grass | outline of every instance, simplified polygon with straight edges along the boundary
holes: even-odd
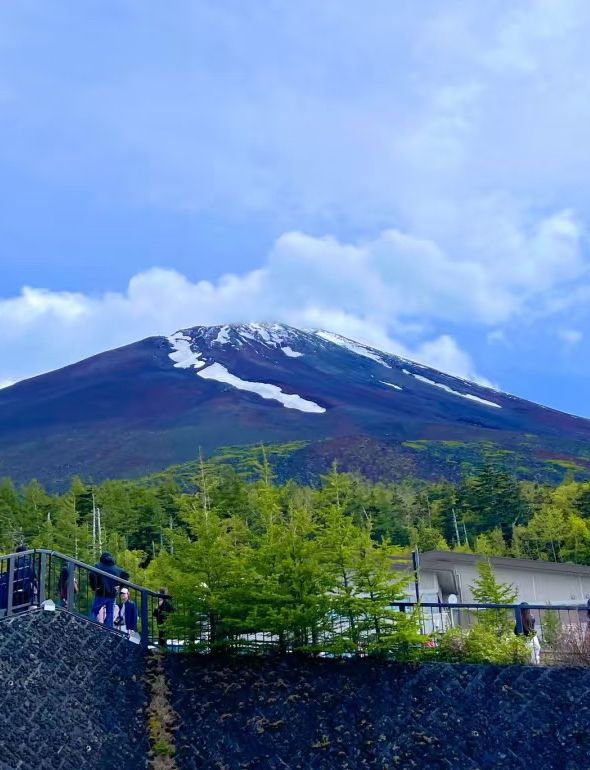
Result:
[[[429,442],[422,440],[416,440],[414,441],[406,441],[402,443],[402,446],[419,451],[424,451],[430,447],[428,446]]]
[[[177,770],[177,765],[175,759],[176,750],[174,736],[174,728],[177,720],[176,715],[170,704],[170,692],[166,678],[160,653],[154,653],[148,660],[147,672],[145,679],[146,686],[149,696],[149,702],[147,712],[147,729],[151,747],[149,764],[150,770]]]

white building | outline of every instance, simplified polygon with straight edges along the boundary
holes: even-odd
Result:
[[[517,603],[525,601],[531,604],[546,604],[583,605],[590,599],[590,567],[573,564],[499,557],[489,557],[498,582],[511,583],[518,592]],[[450,595],[455,594],[459,603],[474,603],[471,587],[479,576],[477,565],[485,556],[446,551],[431,551],[420,554],[419,585],[421,602],[447,602]],[[410,584],[407,591],[409,600],[415,601],[414,587]]]

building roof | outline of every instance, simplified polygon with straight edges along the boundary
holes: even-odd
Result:
[[[556,574],[573,574],[585,577],[590,577],[590,566],[567,563],[558,563],[539,560],[532,560],[509,557],[488,557],[494,567],[512,569],[549,572]],[[480,554],[473,554],[450,551],[429,551],[420,554],[420,565],[421,569],[447,570],[464,565],[476,565],[480,560],[488,558]]]

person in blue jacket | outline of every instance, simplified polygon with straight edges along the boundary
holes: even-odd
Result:
[[[137,631],[137,625],[138,613],[136,603],[129,599],[129,591],[127,587],[121,587],[119,596],[120,600],[118,605],[119,613],[115,624],[120,630],[128,633]]]
[[[127,572],[116,566],[113,556],[108,552],[103,552],[98,563],[94,566],[101,571],[109,573],[112,577],[96,574],[91,572],[89,576],[89,582],[95,594],[91,608],[90,614],[93,619],[97,620],[102,607],[105,607],[105,626],[112,628],[113,626],[114,605],[117,594],[117,588],[121,580],[127,580],[129,576]]]

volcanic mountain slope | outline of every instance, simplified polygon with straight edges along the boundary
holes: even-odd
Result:
[[[75,472],[92,479],[135,476],[194,458],[200,447],[206,455],[223,446],[297,441],[333,443],[335,448],[354,440],[374,440],[376,447],[412,440],[492,441],[501,446],[514,446],[526,436],[534,439],[538,448],[554,451],[557,444],[582,447],[590,440],[590,422],[458,379],[328,332],[300,330],[282,325],[251,324],[187,328],[168,337],[153,337],[93,357],[60,370],[27,380],[0,391],[0,472],[22,482],[33,477],[56,486],[66,482]]]

